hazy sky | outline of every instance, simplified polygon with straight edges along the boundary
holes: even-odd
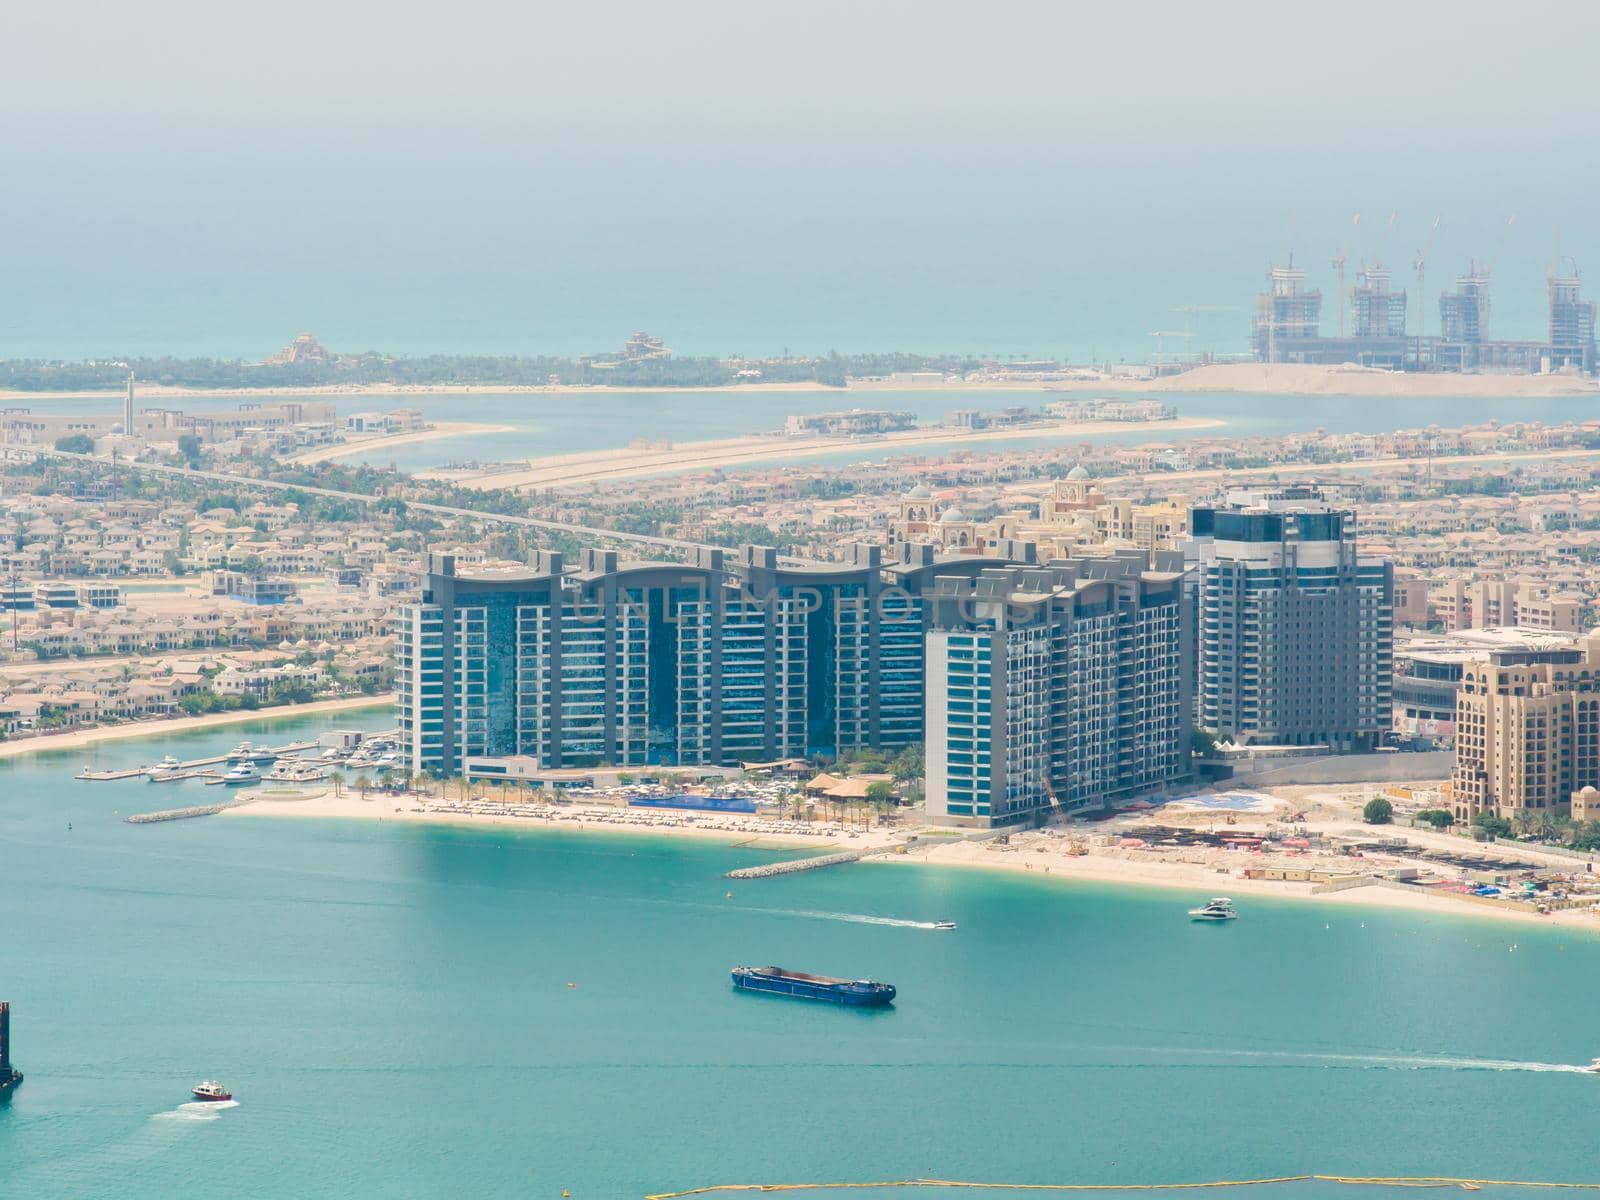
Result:
[[[1600,275],[1593,195],[1600,180],[1594,90],[1580,56],[1600,36],[1600,5],[1579,3],[1277,4],[627,3],[341,2],[92,4],[57,0],[9,5],[0,50],[1,221],[0,354],[138,351],[256,353],[308,325],[328,339],[398,349],[590,350],[641,324],[707,353],[880,345],[1135,355],[1184,303],[1240,308],[1206,336],[1241,344],[1250,297],[1269,258],[1295,249],[1333,291],[1327,260],[1363,213],[1352,255],[1381,253],[1404,275],[1438,215],[1427,288],[1432,322],[1438,288],[1473,255],[1496,260],[1496,332],[1537,336],[1554,239]]]

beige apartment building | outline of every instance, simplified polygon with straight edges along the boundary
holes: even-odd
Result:
[[[1548,631],[1576,633],[1580,630],[1582,603],[1581,597],[1553,593],[1546,587],[1528,580],[1457,580],[1432,589],[1428,592],[1428,603],[1447,631],[1497,627],[1518,627]]]
[[[1509,819],[1522,810],[1548,811],[1568,816],[1573,793],[1600,783],[1600,637],[1593,637],[1570,649],[1496,651],[1465,666],[1456,701],[1456,759],[1452,777],[1453,815],[1461,824],[1484,812]]]

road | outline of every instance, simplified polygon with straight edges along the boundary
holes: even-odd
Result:
[[[654,535],[630,533],[538,518],[488,512],[473,509],[406,500],[407,509],[455,517],[468,517],[488,522],[624,541],[660,549],[683,551],[701,548],[704,544]],[[229,473],[146,463],[129,463],[119,459],[115,466],[130,471],[144,471],[210,481],[236,487],[250,487],[273,492],[293,491],[368,504],[380,503],[390,498],[352,492],[235,475]],[[33,455],[89,463],[109,468],[114,465],[110,459],[90,454],[82,454],[38,447],[26,447],[25,451]]]

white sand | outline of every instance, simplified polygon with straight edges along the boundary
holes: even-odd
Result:
[[[434,471],[418,473],[417,479],[445,479],[468,488],[536,488],[620,479],[679,470],[699,470],[840,453],[886,452],[926,446],[957,447],[996,441],[1071,440],[1111,432],[1150,431],[1152,437],[1179,430],[1193,430],[1220,427],[1223,421],[1205,418],[1139,422],[1089,421],[1041,421],[1015,427],[977,431],[932,427],[898,431],[872,437],[786,437],[774,434],[677,444],[663,449],[621,449],[584,452],[531,460],[522,466],[479,473]]]
[[[173,733],[260,721],[372,708],[393,704],[394,696],[389,694],[370,697],[316,701],[304,704],[261,708],[253,711],[242,710],[188,717],[138,721],[117,725],[81,729],[0,743],[0,760],[39,752],[75,749],[102,742],[165,736]]]
[[[1245,879],[1240,872],[1245,866],[1285,866],[1318,869],[1323,859],[1264,859],[1244,852],[1200,851],[1207,862],[1180,861],[1168,851],[1111,849],[1096,843],[1109,834],[1136,834],[1139,826],[1164,819],[1158,814],[1125,817],[1092,826],[1012,834],[1009,845],[940,835],[926,836],[904,854],[876,854],[865,862],[1024,872],[1065,882],[1096,882],[1184,891],[1184,907],[1218,894],[1277,897],[1335,906],[1377,906],[1600,931],[1600,915],[1591,910],[1560,911],[1547,915],[1466,899],[1448,892],[1369,886],[1313,895],[1314,883]],[[224,817],[275,815],[369,819],[484,827],[513,827],[709,839],[771,847],[799,847],[819,853],[889,846],[920,830],[911,826],[865,829],[819,821],[808,824],[736,814],[699,814],[635,809],[596,803],[521,806],[540,810],[536,817],[494,812],[467,813],[460,801],[371,795],[365,801],[347,787],[340,797],[328,792],[301,800],[261,801],[226,811]],[[1356,789],[1283,789],[1295,804],[1342,803],[1373,791],[1373,784]],[[1408,828],[1388,830],[1419,844],[1462,851],[1474,845],[1458,836]],[[1359,832],[1372,837],[1381,831],[1359,828],[1343,815],[1314,816],[1304,824],[1314,832]],[[1543,860],[1571,871],[1582,864],[1519,845],[1500,849],[1521,859]],[[1379,872],[1388,862],[1339,859],[1341,873]],[[1079,856],[1068,852],[1074,841],[1090,851]],[[493,801],[477,800],[479,808],[493,809]],[[1252,825],[1243,820],[1236,831],[1248,833]],[[1248,819],[1264,825],[1270,817]]]
[[[312,464],[362,454],[379,453],[397,447],[471,434],[488,435],[515,431],[515,427],[506,425],[460,422],[434,422],[431,429],[404,433],[359,438],[334,445],[313,448],[288,456],[282,460],[286,463]]]

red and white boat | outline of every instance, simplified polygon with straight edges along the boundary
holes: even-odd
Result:
[[[197,1101],[208,1102],[215,1102],[228,1101],[232,1099],[232,1095],[222,1083],[215,1081],[205,1081],[192,1088],[192,1094]]]

